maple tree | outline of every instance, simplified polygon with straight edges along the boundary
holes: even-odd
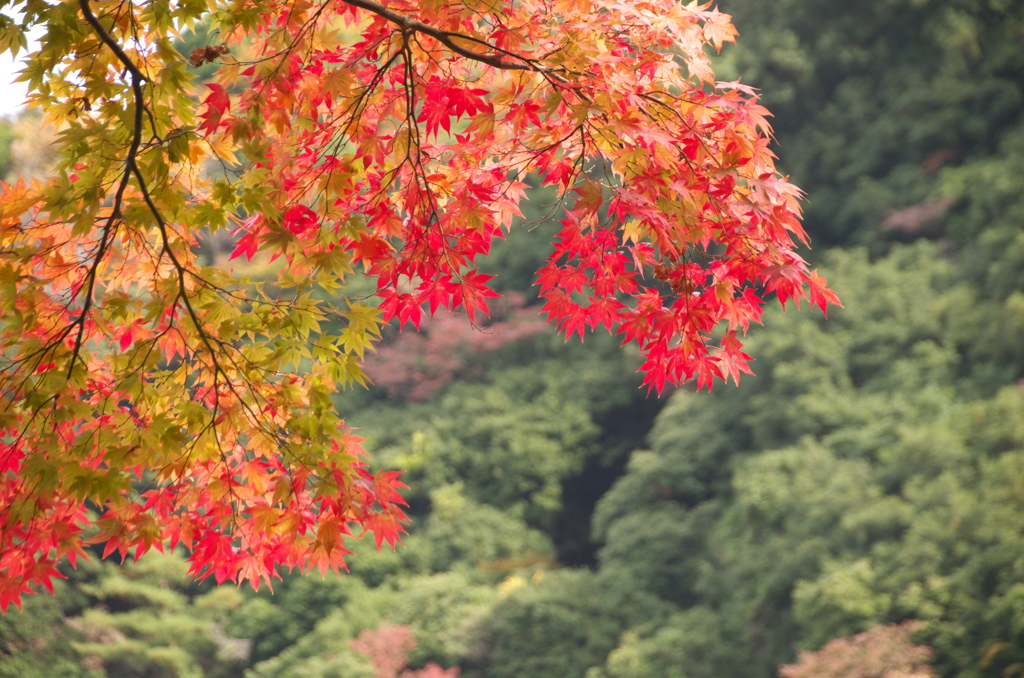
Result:
[[[425,401],[449,383],[461,372],[465,371],[466,353],[481,355],[497,349],[502,346],[541,333],[546,326],[536,314],[523,307],[522,295],[511,293],[498,300],[505,302],[495,311],[507,311],[508,318],[499,319],[491,318],[482,332],[480,326],[471,326],[455,314],[439,312],[422,323],[419,332],[399,334],[393,342],[380,344],[372,355],[368,355],[363,367],[375,385],[385,390],[391,397],[412,402]]]
[[[569,337],[602,326],[639,345],[650,389],[695,378],[698,388],[751,371],[739,337],[761,316],[764,294],[825,306],[839,301],[795,251],[807,239],[799,223],[798,190],[775,171],[765,110],[747,85],[715,82],[704,46],[719,48],[736,35],[728,17],[707,6],[664,0],[247,0],[235,2],[4,1],[0,49],[17,53],[33,26],[46,29],[23,72],[31,103],[58,125],[57,160],[49,178],[4,185],[0,227],[0,431],[0,609],[41,583],[49,588],[61,558],[74,563],[88,543],[104,543],[104,555],[185,545],[193,575],[268,584],[280,568],[343,568],[345,538],[371,532],[378,545],[397,542],[404,518],[397,471],[370,473],[355,437],[332,407],[332,392],[365,380],[360,363],[388,321],[419,327],[424,312],[461,309],[475,322],[495,295],[475,263],[517,218],[528,172],[560,190],[563,212],[552,255],[538,275],[544,314]],[[228,230],[237,238],[233,257],[263,257],[277,266],[271,280],[254,280],[203,262],[197,250],[202,236]],[[185,58],[173,48],[175,38],[203,21],[219,38]],[[375,281],[375,299],[346,294],[345,281],[357,271]],[[194,86],[189,69],[219,63],[213,82]]]
[[[924,621],[908,620],[899,624],[877,625],[866,631],[852,636],[834,639],[817,651],[800,650],[798,663],[780,666],[777,674],[782,678],[934,678],[938,675],[929,664],[933,654],[932,647],[914,644],[910,638],[926,626]]]
[[[445,669],[429,661],[424,668],[417,670],[407,669],[408,655],[417,645],[416,637],[408,626],[385,624],[374,630],[366,629],[360,633],[358,637],[350,641],[351,647],[368,658],[375,669],[376,678],[458,678],[461,670],[457,667]]]

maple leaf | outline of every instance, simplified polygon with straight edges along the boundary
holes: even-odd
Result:
[[[464,116],[473,116],[480,111],[493,111],[493,105],[485,101],[481,96],[489,94],[487,89],[468,88],[462,83],[455,86],[443,83],[438,76],[433,76],[423,84],[423,102],[421,112],[417,120],[426,123],[426,135],[437,135],[439,125],[446,132],[451,132],[451,117],[458,119]]]
[[[216,83],[209,83],[204,85],[211,90],[203,100],[206,110],[200,116],[204,121],[200,128],[201,129],[211,132],[217,129],[221,122],[225,114],[229,111],[231,103],[229,94],[225,87]]]
[[[826,287],[827,282],[825,278],[817,274],[817,270],[813,270],[809,275],[807,281],[807,285],[812,305],[818,306],[827,318],[827,308],[829,304],[842,307],[842,305],[837,295]]]
[[[738,387],[741,373],[754,375],[748,364],[753,359],[742,351],[742,346],[734,330],[730,330],[723,335],[718,353],[719,365],[723,373],[728,375]]]

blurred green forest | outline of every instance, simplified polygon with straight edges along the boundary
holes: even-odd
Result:
[[[816,311],[774,308],[748,337],[757,377],[699,394],[686,387],[658,399],[639,388],[638,356],[600,333],[566,344],[541,323],[532,305],[531,278],[545,252],[554,197],[537,191],[524,209],[529,224],[498,245],[487,264],[506,296],[483,327],[443,315],[424,323],[423,334],[394,333],[367,367],[376,387],[337,394],[337,406],[366,439],[375,466],[405,469],[412,520],[403,548],[378,554],[371,542],[353,541],[348,576],[288,576],[270,593],[187,582],[180,554],[149,554],[136,564],[80,563],[53,595],[35,595],[0,621],[0,678],[365,678],[461,675],[468,678],[767,678],[822,647],[818,663],[783,670],[786,676],[1024,678],[1024,2],[1010,0],[720,0],[742,34],[718,59],[718,76],[758,86],[774,118],[781,168],[807,192],[806,223],[816,248],[808,253],[846,305],[825,319]],[[17,128],[10,120],[0,126],[0,176],[17,169]],[[928,672],[884,673],[882,657],[898,668],[923,664],[907,641],[932,647]],[[881,638],[900,650],[860,651]]]

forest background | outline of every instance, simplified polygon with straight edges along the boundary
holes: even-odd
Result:
[[[288,576],[270,593],[187,582],[181,555],[150,553],[134,565],[95,560],[70,571],[55,595],[32,596],[0,620],[0,677],[356,678],[398,675],[406,663],[421,675],[491,678],[767,678],[803,651],[885,624],[921,619],[912,640],[935,648],[929,661],[938,675],[961,678],[1024,677],[1024,129],[1024,2],[1009,0],[722,0],[742,36],[717,59],[716,73],[759,87],[774,119],[782,170],[807,192],[806,225],[816,247],[809,255],[845,303],[826,320],[806,312],[773,310],[748,337],[757,376],[701,394],[684,388],[658,399],[638,388],[637,357],[600,334],[564,343],[538,319],[530,286],[550,241],[547,223],[514,232],[486,262],[507,299],[482,329],[443,315],[424,323],[423,333],[394,333],[366,367],[376,387],[337,394],[338,406],[367,439],[374,466],[405,469],[412,521],[403,548],[378,554],[370,541],[353,542],[348,576]],[[0,123],[0,174],[44,171],[46,139],[29,115]],[[544,221],[553,197],[536,191],[524,209],[529,220]],[[227,257],[213,242],[208,256]]]

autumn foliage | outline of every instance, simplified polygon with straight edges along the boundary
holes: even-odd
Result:
[[[428,663],[421,670],[406,669],[409,653],[418,645],[415,636],[410,628],[403,625],[385,624],[374,630],[367,629],[361,632],[358,637],[350,641],[351,647],[368,658],[375,669],[375,678],[458,678],[461,670],[457,667],[445,669],[434,663]]]
[[[780,666],[778,674],[780,678],[936,678],[937,674],[929,664],[933,653],[931,647],[913,644],[911,637],[927,625],[922,621],[907,621],[900,624],[878,625],[864,632],[851,636],[832,640],[817,652],[802,651],[796,664]]]
[[[506,345],[541,333],[547,327],[534,311],[523,307],[523,296],[513,293],[500,298],[491,310],[493,317],[486,324],[472,325],[456,314],[448,311],[439,312],[424,320],[416,333],[401,333],[389,340],[386,336],[373,353],[366,356],[364,369],[375,385],[383,389],[393,398],[410,402],[420,402],[428,399],[457,377],[472,375],[474,366],[468,358],[487,354]]]
[[[641,347],[646,384],[655,390],[693,378],[699,387],[750,372],[740,337],[760,316],[766,294],[825,307],[838,301],[800,257],[799,191],[775,172],[765,111],[747,85],[715,82],[705,47],[719,48],[737,35],[727,16],[707,6],[664,0],[393,0],[190,2],[107,0],[51,3],[25,0],[0,32],[0,49],[17,50],[33,25],[48,28],[24,70],[32,103],[59,125],[58,160],[49,179],[4,186],[0,226],[0,609],[41,583],[48,588],[62,558],[74,563],[89,542],[122,556],[180,544],[189,549],[192,574],[227,581],[269,582],[281,568],[343,568],[346,538],[370,533],[379,545],[397,542],[403,523],[398,472],[369,472],[357,439],[334,411],[331,393],[366,380],[360,364],[388,322],[418,328],[427,313],[460,310],[479,324],[494,293],[476,263],[516,220],[529,173],[560,192],[562,208],[553,253],[538,275],[544,315],[569,337],[602,327]],[[226,230],[235,235],[234,257],[273,262],[272,279],[252,280],[203,263],[197,250],[202,236]],[[218,40],[184,57],[171,46],[178,33],[200,21],[209,23]],[[346,278],[357,274],[373,280],[372,298],[346,296]],[[189,68],[219,63],[213,82],[193,85]]]

